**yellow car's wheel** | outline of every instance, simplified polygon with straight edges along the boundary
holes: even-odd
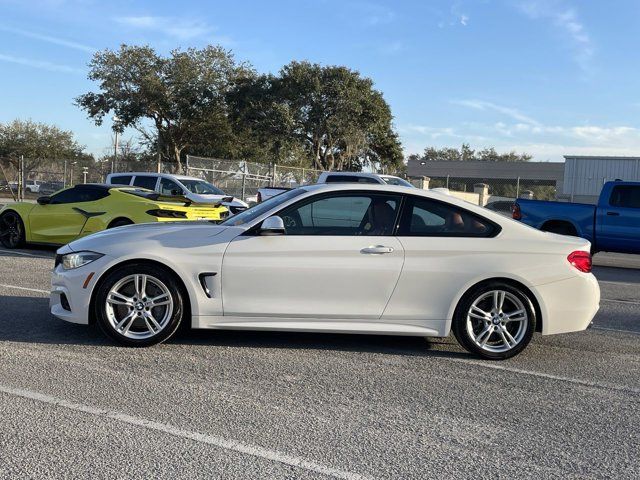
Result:
[[[24,225],[20,217],[16,212],[9,211],[0,216],[0,243],[7,248],[19,248],[25,243],[25,232]]]

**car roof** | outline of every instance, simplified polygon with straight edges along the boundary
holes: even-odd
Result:
[[[351,176],[372,177],[377,177],[381,175],[375,173],[369,172],[347,172],[333,171],[329,171],[327,172],[323,172],[321,173],[326,175],[347,176]]]
[[[119,172],[117,173],[109,174],[109,177],[116,176],[149,176],[167,178],[181,180],[195,180],[206,181],[202,179],[195,177],[184,175],[166,173],[148,172]]]

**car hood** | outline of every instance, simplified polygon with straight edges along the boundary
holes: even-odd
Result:
[[[62,254],[72,251],[91,251],[116,256],[126,256],[140,252],[145,252],[159,248],[176,249],[182,249],[227,242],[244,231],[242,228],[221,226],[207,221],[191,221],[187,222],[172,222],[137,224],[114,228],[102,231],[74,241],[57,251]]]

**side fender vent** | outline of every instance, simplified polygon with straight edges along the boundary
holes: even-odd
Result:
[[[205,294],[209,299],[214,297],[213,291],[214,292],[213,278],[217,275],[217,272],[203,272],[198,275],[199,282]]]

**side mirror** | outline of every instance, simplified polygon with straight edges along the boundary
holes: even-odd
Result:
[[[40,205],[46,205],[50,203],[51,201],[51,197],[49,196],[41,196],[37,198],[37,203]]]
[[[284,223],[281,217],[277,216],[271,216],[264,220],[260,228],[260,235],[270,236],[271,235],[281,235],[285,234],[285,228]]]

